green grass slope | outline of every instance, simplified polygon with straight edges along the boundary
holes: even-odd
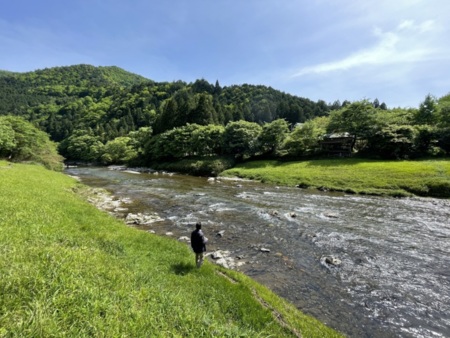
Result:
[[[201,269],[194,268],[193,256],[187,245],[131,228],[87,203],[75,190],[84,189],[75,180],[63,174],[48,171],[39,166],[16,164],[11,165],[0,160],[0,337],[273,337],[339,337],[340,335],[312,318],[302,314],[291,305],[251,279],[239,273],[225,270],[207,262]]]
[[[283,185],[316,188],[322,187],[327,189],[352,193],[398,196],[407,196],[414,195],[450,198],[450,160],[392,161],[380,161],[352,158],[350,159],[332,159],[295,162],[263,161],[251,161],[238,165],[234,168],[225,171],[220,175],[227,176],[236,176],[259,180],[265,182]]]

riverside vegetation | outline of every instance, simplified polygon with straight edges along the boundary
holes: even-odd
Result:
[[[171,162],[164,162],[156,164],[153,169],[165,170],[188,173],[195,175],[206,175],[211,174],[220,176],[237,177],[260,181],[264,183],[328,191],[335,191],[353,194],[363,194],[398,197],[421,196],[444,198],[450,198],[450,159],[396,160],[377,160],[360,158],[322,159],[314,159],[299,161],[253,160],[237,163],[231,158],[226,158],[212,158],[187,159]]]
[[[94,67],[87,64],[65,67],[57,67],[25,73],[0,72],[0,158],[8,158],[12,161],[28,161],[42,163],[49,169],[61,168],[61,154],[67,161],[75,162],[140,166],[184,172],[196,175],[217,175],[239,163],[241,170],[232,172],[279,183],[362,193],[388,194],[398,196],[412,194],[424,196],[450,197],[447,159],[450,154],[450,94],[438,99],[428,94],[418,108],[389,108],[377,99],[327,104],[321,100],[316,102],[281,92],[269,87],[248,85],[222,87],[217,80],[214,86],[203,79],[190,83],[180,81],[158,83],[115,67]],[[331,154],[356,156],[360,159],[311,160],[325,157]],[[344,137],[352,140],[342,154],[342,144],[328,141]],[[303,164],[289,165],[287,161],[302,161]],[[259,159],[268,161],[250,163]],[[257,166],[261,173],[254,173]]]
[[[235,337],[239,336],[262,337],[341,337],[341,335],[312,318],[301,313],[294,307],[265,288],[240,273],[226,270],[207,262],[201,269],[194,268],[193,257],[188,246],[169,238],[161,237],[128,227],[122,222],[90,205],[75,191],[85,189],[76,180],[60,173],[49,171],[40,166],[11,163],[0,161],[0,275],[0,337],[7,337],[211,337]]]
[[[203,79],[188,83],[182,81],[156,82],[128,72],[117,67],[95,67],[88,65],[64,66],[24,73],[0,72],[0,115],[10,115],[25,120],[49,135],[50,139],[58,144],[58,152],[68,160],[75,161],[150,166],[163,162],[170,162],[200,157],[233,156],[237,161],[262,157],[278,160],[299,160],[336,153],[335,144],[325,149],[322,142],[332,136],[347,135],[354,139],[346,154],[351,151],[367,158],[390,159],[413,159],[450,156],[450,94],[437,99],[429,93],[417,108],[389,108],[377,99],[327,103],[322,100],[315,101],[284,93],[266,86],[245,84],[221,87],[217,80],[214,85]],[[0,120],[0,155],[16,160],[14,137],[15,127],[7,120]]]
[[[297,162],[263,161],[252,161],[240,164],[231,169],[225,171],[220,175],[254,179],[269,183],[291,186],[297,186],[301,188],[314,188],[332,191],[340,191],[348,193],[353,193],[402,197],[414,195],[423,196],[442,197],[446,198],[450,197],[450,160],[391,161],[373,160],[353,158],[354,159],[341,159],[313,160]]]

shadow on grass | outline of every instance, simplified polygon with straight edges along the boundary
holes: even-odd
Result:
[[[185,275],[195,270],[196,269],[194,265],[195,264],[187,263],[176,263],[178,264],[173,264],[171,267],[172,272],[176,274],[177,275]]]

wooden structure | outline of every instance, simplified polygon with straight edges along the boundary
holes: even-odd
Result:
[[[331,156],[347,157],[351,156],[356,140],[356,136],[346,132],[343,133],[336,133],[328,134],[323,136],[323,140],[321,142],[321,147],[323,152]]]

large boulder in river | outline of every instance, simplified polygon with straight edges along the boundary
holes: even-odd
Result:
[[[154,214],[150,214],[136,213],[138,214],[128,213],[126,217],[125,221],[127,224],[134,225],[147,225],[156,222],[165,220],[155,213]]]
[[[211,258],[213,259],[216,264],[228,269],[235,269],[244,264],[246,263],[242,262],[236,262],[235,259],[230,256],[231,255],[230,251],[228,251],[218,250],[210,254]]]
[[[339,258],[332,256],[325,256],[321,258],[321,263],[326,266],[329,267],[337,267],[341,265],[342,263],[342,262]]]

